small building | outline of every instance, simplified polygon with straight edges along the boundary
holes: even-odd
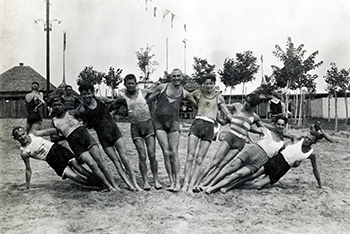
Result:
[[[27,112],[24,99],[26,94],[31,93],[31,83],[35,81],[39,83],[39,91],[46,93],[46,89],[47,83],[45,78],[32,68],[30,66],[26,66],[22,63],[6,71],[0,75],[0,118],[27,118]],[[56,90],[56,87],[50,83],[50,90]],[[40,108],[41,114],[43,114],[44,108]]]

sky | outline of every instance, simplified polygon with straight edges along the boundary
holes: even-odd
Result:
[[[340,68],[350,69],[350,0],[243,0],[110,0],[50,0],[50,18],[52,22],[52,30],[50,34],[50,81],[57,87],[63,80],[63,32],[66,31],[65,71],[66,83],[70,84],[77,90],[76,79],[85,66],[92,66],[98,71],[108,72],[110,66],[123,69],[122,77],[132,72],[138,77],[142,74],[136,65],[138,61],[135,52],[147,46],[151,47],[154,58],[159,64],[150,79],[156,81],[168,69],[179,68],[189,74],[193,74],[193,57],[200,57],[215,65],[216,71],[222,68],[225,58],[234,58],[236,54],[249,50],[257,57],[260,68],[253,82],[247,84],[245,92],[249,93],[260,85],[262,74],[271,75],[271,65],[283,66],[272,53],[278,44],[285,51],[287,38],[291,37],[296,47],[303,43],[307,56],[315,51],[319,51],[316,61],[324,61],[323,65],[312,72],[318,75],[317,92],[324,92],[325,84],[323,77],[333,61]],[[34,23],[34,20],[46,19],[46,0],[0,0],[0,74],[21,63],[30,66],[46,78],[46,35],[43,22]],[[237,85],[233,93],[242,94],[242,85]],[[218,84],[223,91],[224,87],[218,80]],[[163,18],[165,11],[170,13]],[[156,18],[153,14],[156,7]],[[54,19],[61,21],[59,25]],[[263,63],[259,60],[263,55]]]

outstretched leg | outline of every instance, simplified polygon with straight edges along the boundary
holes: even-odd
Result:
[[[161,148],[163,153],[165,167],[167,172],[170,183],[170,186],[166,189],[173,192],[175,188],[175,182],[173,176],[173,172],[171,160],[169,144],[168,139],[168,133],[163,130],[156,130],[156,135]]]
[[[226,155],[224,155],[222,159],[218,164],[210,173],[205,179],[203,182],[203,185],[209,185],[211,182],[219,173],[226,164],[230,162],[239,151],[238,149],[231,149],[227,151]]]
[[[208,174],[211,170],[217,166],[227,153],[228,152],[230,148],[229,144],[225,141],[221,141],[221,142],[215,155],[213,159],[210,163],[209,165],[202,169],[198,177],[198,181],[201,181],[200,184],[202,186],[208,185],[211,180],[211,178],[204,178],[206,176],[208,176]],[[203,177],[204,179],[203,181]]]
[[[143,181],[143,189],[146,190],[150,190],[151,187],[150,186],[148,181],[147,172],[147,163],[146,159],[147,159],[146,151],[144,143],[144,139],[140,138],[136,138],[138,139],[134,139],[134,143],[139,157],[139,168]]]
[[[118,173],[130,190],[135,191],[136,189],[125,171],[124,167],[122,165],[121,160],[119,156],[116,152],[114,147],[112,146],[104,148],[104,150],[105,152],[111,160],[115,166],[117,170]]]
[[[86,163],[93,173],[94,175],[98,180],[101,184],[101,185],[105,187],[110,191],[114,191],[117,189],[121,190],[118,187],[116,188],[111,185],[101,170],[98,165],[88,151],[87,151],[82,154],[81,153],[80,159],[81,157],[82,162]]]
[[[209,194],[214,191],[223,187],[230,185],[230,189],[231,189],[236,186],[238,181],[243,178],[252,174],[249,168],[245,167],[244,167],[234,173],[228,176],[221,181],[215,185],[206,189],[205,192]]]
[[[168,134],[168,138],[170,154],[170,160],[172,169],[172,173],[173,179],[175,183],[174,192],[178,192],[181,188],[180,177],[180,164],[179,160],[178,151],[180,136],[180,132],[178,131],[173,131]]]
[[[119,138],[115,143],[114,145],[119,155],[126,172],[137,190],[142,191],[142,190],[137,183],[135,174],[127,157],[126,145],[123,139],[124,138]]]
[[[201,191],[197,187],[200,181],[199,180],[199,174],[202,166],[203,160],[206,155],[208,150],[211,143],[210,141],[202,141],[202,139],[199,145],[199,148],[196,159],[195,158],[195,163],[193,172],[189,188],[189,190],[193,190],[195,187],[195,191],[197,192]]]
[[[192,189],[189,189],[189,185],[191,174],[193,163],[194,160],[198,142],[200,140],[194,135],[190,135],[188,138],[188,147],[186,160],[185,164],[184,175],[184,183],[182,189],[183,192],[187,192],[188,191],[192,192]]]
[[[224,166],[222,170],[218,173],[209,184],[208,187],[210,187],[214,185],[227,176],[235,172],[241,168],[243,164],[241,160],[239,158],[235,158]]]
[[[153,135],[150,136],[145,139],[147,150],[148,157],[150,161],[150,166],[151,170],[154,180],[154,187],[157,189],[161,189],[162,187],[161,183],[159,182],[158,175],[158,163],[156,157],[155,148],[156,150],[156,145],[155,136]]]
[[[95,184],[87,178],[86,177],[75,172],[71,167],[67,166],[63,173],[62,179],[67,178],[68,178],[80,184],[90,186],[94,186]]]
[[[92,145],[94,146],[90,147],[89,151],[91,155],[101,170],[105,177],[114,188],[119,189],[114,180],[106,162],[102,156],[98,146],[96,145]]]

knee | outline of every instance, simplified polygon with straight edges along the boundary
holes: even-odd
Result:
[[[196,160],[196,164],[198,165],[202,165],[203,162],[203,158],[201,157],[197,157]]]
[[[192,162],[194,159],[194,152],[189,152],[187,156],[186,162],[187,161],[188,162]]]
[[[139,154],[139,159],[141,162],[145,162],[146,160],[146,154],[142,153]]]

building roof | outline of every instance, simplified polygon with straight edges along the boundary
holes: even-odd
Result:
[[[46,93],[46,79],[35,70],[29,66],[24,66],[24,64],[20,62],[19,66],[16,66],[6,71],[0,75],[0,93],[6,93],[27,92],[31,92],[31,83],[35,81],[39,83],[39,90]],[[56,88],[54,85],[50,84],[50,90],[55,90]]]

